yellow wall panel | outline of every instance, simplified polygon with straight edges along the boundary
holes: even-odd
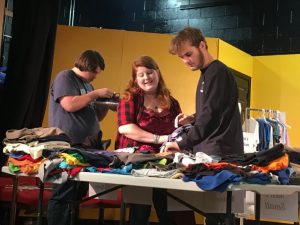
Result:
[[[134,59],[142,55],[148,55],[154,58],[158,64],[165,81],[168,87],[175,98],[177,98],[181,105],[182,109],[185,113],[194,113],[195,109],[195,92],[198,80],[200,75],[199,71],[193,72],[186,67],[177,56],[169,54],[168,49],[172,36],[168,34],[160,34],[137,32],[126,32],[124,43],[122,70],[124,74],[122,79],[125,86],[131,74],[131,65]],[[213,49],[216,49],[215,45]]]
[[[160,67],[161,72],[168,87],[175,98],[177,98],[181,105],[182,109],[185,113],[194,113],[195,109],[195,105],[194,101],[197,82],[200,75],[199,71],[190,71],[181,61],[178,57],[168,53],[168,50],[172,35],[168,34],[164,34],[137,32],[126,32],[124,41],[124,45],[122,70],[124,73],[124,83],[126,83],[131,75],[131,66],[134,59],[141,55],[148,55],[152,57],[156,60]],[[209,38],[207,41],[213,56],[217,58],[218,47],[217,44],[217,39]]]
[[[108,87],[122,94],[131,76],[131,68],[133,60],[142,55],[148,55],[154,58],[159,65],[166,83],[171,92],[180,102],[183,112],[191,114],[195,112],[195,92],[198,79],[200,75],[200,71],[192,72],[183,64],[179,58],[168,53],[169,44],[172,37],[170,34],[162,34],[101,29],[93,28],[58,26],[54,56],[51,83],[59,71],[73,67],[75,58],[83,51],[87,49],[94,49],[100,51],[105,60],[106,66],[105,71],[93,82],[94,88]],[[110,111],[107,117],[100,123],[104,134],[104,139],[112,139],[111,150],[113,147],[117,129],[116,122],[116,113]],[[212,54],[216,59],[218,56],[218,39],[214,38],[208,38],[207,41]],[[48,107],[44,119],[43,126],[47,127],[48,113]]]
[[[199,71],[191,71],[183,64],[179,58],[168,53],[168,48],[172,35],[168,34],[162,34],[90,28],[58,26],[51,82],[59,71],[65,69],[72,68],[75,59],[82,50],[89,49],[94,49],[99,50],[105,59],[106,65],[105,71],[93,83],[95,88],[108,87],[119,92],[123,92],[131,75],[131,69],[132,61],[137,57],[141,55],[150,55],[157,61],[166,82],[173,95],[178,99],[182,107],[183,112],[188,113],[193,113],[195,109],[195,105],[194,101],[196,86],[200,75]],[[252,77],[251,100],[251,107],[258,108],[267,108],[285,111],[287,115],[287,123],[293,127],[289,131],[290,138],[292,146],[300,146],[300,141],[297,136],[300,131],[299,117],[296,110],[300,104],[297,98],[299,94],[299,86],[300,78],[299,74],[300,68],[299,67],[300,55],[261,56],[257,57],[253,57],[217,38],[207,38],[209,49],[215,59],[216,57],[230,67],[247,75]],[[112,138],[113,144],[116,133],[116,113],[110,111],[108,115],[101,124],[104,134],[104,139]],[[43,125],[46,128],[48,115],[46,111]]]
[[[253,57],[250,55],[231,45],[219,39],[219,55],[218,59],[224,63],[229,67],[246,75],[252,77],[253,65]]]
[[[291,126],[292,128],[288,130],[290,145],[294,147],[300,147],[300,140],[299,136],[300,130],[300,119],[298,110],[300,107],[299,94],[300,96],[300,85],[299,87],[300,79],[300,54],[295,54],[293,55],[258,56],[254,58],[254,65],[252,85],[252,93],[251,97],[252,107],[259,108],[267,108],[286,112],[287,124]]]

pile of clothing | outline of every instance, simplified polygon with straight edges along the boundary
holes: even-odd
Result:
[[[202,190],[214,190],[222,192],[226,190],[230,184],[238,184],[242,182],[248,183],[265,184],[289,184],[289,178],[295,174],[295,171],[291,165],[290,158],[300,160],[300,155],[295,156],[295,151],[288,150],[283,144],[276,144],[273,148],[259,152],[236,155],[218,156],[211,156],[198,152],[195,156],[187,151],[174,153],[135,153],[136,148],[119,149],[112,151],[105,150],[89,149],[84,146],[73,146],[64,132],[57,128],[37,128],[29,129],[25,128],[20,130],[11,130],[7,131],[4,141],[5,146],[2,151],[9,156],[7,164],[11,172],[18,173],[35,174],[44,182],[62,183],[71,177],[76,176],[80,171],[91,172],[112,173],[137,176],[137,177],[144,176],[177,179],[182,179],[186,182],[191,181],[195,182]],[[180,133],[184,133],[188,128],[187,126],[176,131],[176,135],[169,136],[174,140],[179,138]]]

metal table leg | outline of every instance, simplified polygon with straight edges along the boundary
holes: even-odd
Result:
[[[9,224],[11,225],[15,225],[16,218],[17,206],[18,189],[19,178],[18,176],[14,176],[13,179],[13,187],[12,198],[11,207],[10,216],[10,220]]]
[[[259,225],[260,223],[260,211],[261,205],[260,207],[261,199],[261,195],[257,193],[255,193],[255,224]]]
[[[44,188],[44,183],[42,182],[40,182],[39,187],[39,193],[38,208],[37,223],[37,225],[42,225],[43,209],[43,204],[42,206],[43,202]]]

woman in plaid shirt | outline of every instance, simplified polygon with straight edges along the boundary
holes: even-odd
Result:
[[[153,153],[157,153],[161,144],[167,141],[168,135],[170,134],[175,130],[174,121],[176,117],[181,111],[180,105],[176,99],[171,96],[169,91],[166,86],[161,73],[157,64],[150,56],[142,56],[133,61],[132,72],[132,76],[120,102],[118,108],[118,132],[115,145],[115,149],[130,147],[138,147],[138,152]]]
[[[170,92],[166,86],[159,68],[156,62],[150,56],[141,56],[134,61],[132,67],[132,76],[119,104],[117,112],[118,122],[118,132],[115,145],[115,149],[130,147],[137,147],[137,152],[150,153],[158,153],[161,145],[168,139],[168,135],[172,133],[175,129],[174,121],[177,115],[181,113],[181,109],[177,100],[171,96]],[[167,198],[163,190],[153,189],[153,194],[152,198],[154,207],[161,225],[176,225],[167,209]],[[151,209],[151,205],[131,204],[130,225],[147,225]],[[190,224],[196,224],[194,222]]]

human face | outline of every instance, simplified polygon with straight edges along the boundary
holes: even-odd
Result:
[[[199,47],[192,46],[190,42],[188,41],[186,41],[182,43],[179,50],[177,54],[186,65],[193,71],[200,69],[203,69],[205,64],[205,59],[203,51],[207,50],[206,49],[206,44],[202,41],[200,42]]]
[[[135,81],[140,88],[146,93],[151,94],[155,94],[157,90],[157,88],[159,81],[159,76],[157,71],[153,69],[149,69],[145,67],[141,66],[136,68],[136,81]]]

